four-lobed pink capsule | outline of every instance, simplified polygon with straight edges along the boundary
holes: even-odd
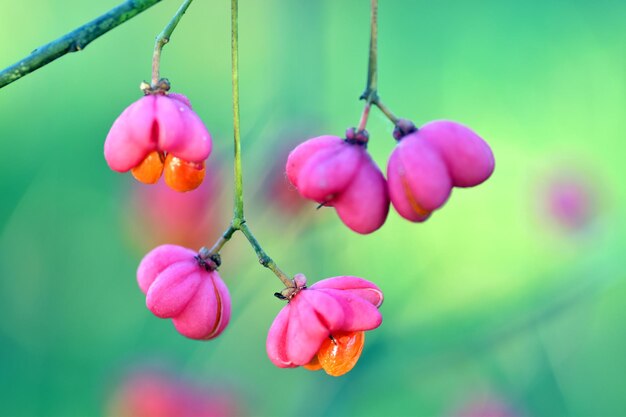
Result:
[[[171,318],[177,331],[188,338],[202,340],[212,339],[220,335],[229,323],[231,312],[231,302],[228,290],[217,271],[204,267],[197,257],[196,252],[180,246],[167,244],[156,247],[145,256],[138,267],[137,276],[139,286],[146,296],[146,305],[153,314],[160,318]]]
[[[200,118],[191,108],[190,102],[186,96],[176,93],[171,93],[167,95],[146,95],[127,107],[115,121],[105,141],[104,152],[105,158],[111,169],[120,172],[126,172],[138,165],[153,151],[162,151],[169,152],[181,159],[192,162],[202,163],[210,154],[212,147],[211,137]]]
[[[370,233],[380,228],[385,221],[389,210],[389,197],[383,174],[373,161],[362,143],[351,143],[336,136],[321,136],[309,140],[296,147],[289,155],[286,167],[286,172],[289,179],[303,197],[313,200],[325,206],[333,206],[342,221],[353,231],[364,234]]]
[[[452,121],[442,120],[427,123],[419,129],[399,137],[398,142],[389,159],[387,170],[388,185],[392,204],[400,215],[410,221],[423,222],[436,210],[443,206],[449,198],[453,187],[472,187],[480,184],[490,177],[495,167],[494,156],[488,144],[479,136],[466,126]]]
[[[353,334],[375,329],[382,323],[382,316],[378,309],[383,302],[383,293],[375,284],[362,278],[351,276],[342,276],[327,278],[307,287],[305,275],[297,274],[294,278],[295,287],[285,289],[288,304],[279,312],[269,330],[266,345],[269,358],[277,367],[286,368],[303,366],[311,370],[320,369],[311,364],[317,362],[323,344],[330,340],[335,345],[332,350],[332,369],[325,369],[329,374],[337,376],[350,370],[358,360],[364,340],[362,336],[356,353],[343,358],[346,348],[336,341],[343,334]],[[319,358],[323,363],[325,358]]]
[[[155,184],[163,174],[167,185],[176,191],[185,192],[197,188],[203,180],[205,173],[205,162],[212,150],[212,141],[209,133],[200,118],[192,109],[189,99],[184,95],[175,93],[165,94],[152,93],[146,95],[128,106],[114,122],[106,138],[104,146],[104,156],[110,168],[118,172],[126,172],[130,170],[138,181],[148,184]]]

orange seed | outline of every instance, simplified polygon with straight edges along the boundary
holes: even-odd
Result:
[[[317,353],[311,360],[308,364],[302,366],[306,369],[312,371],[316,371],[322,369],[322,367],[318,359]]]
[[[357,332],[337,332],[323,342],[317,354],[318,361],[327,374],[334,376],[340,376],[350,371],[355,365],[359,358],[363,348],[365,336],[362,330]]]
[[[142,162],[131,170],[133,177],[139,181],[146,184],[155,184],[161,176],[163,169],[163,164],[164,157],[163,153],[156,151],[151,151],[148,155]]]
[[[166,184],[175,191],[184,192],[190,191],[198,187],[203,181],[205,174],[205,165],[204,161],[200,163],[188,162],[176,157],[171,154],[168,154],[165,160],[164,175]]]

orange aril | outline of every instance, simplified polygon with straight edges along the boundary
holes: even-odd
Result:
[[[322,369],[322,367],[318,359],[317,354],[311,359],[311,361],[307,364],[302,366],[306,369],[312,371],[316,371]]]
[[[338,332],[332,335],[326,340],[322,344],[317,354],[317,358],[322,368],[331,376],[340,376],[350,371],[355,365],[359,358],[363,348],[365,336],[363,331],[355,332]]]
[[[203,181],[205,174],[205,163],[203,162],[197,163],[185,161],[170,154],[168,154],[165,160],[164,175],[166,184],[176,191],[183,192],[190,191],[198,187]]]
[[[131,170],[132,175],[139,181],[146,184],[155,184],[159,179],[163,171],[164,159],[163,153],[156,151],[151,151],[148,155],[142,162]]]

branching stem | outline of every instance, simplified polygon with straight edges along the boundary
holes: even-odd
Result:
[[[380,100],[381,99],[377,99],[374,103],[389,120],[395,125],[397,125],[399,118],[398,118],[392,113],[390,109],[383,104]]]
[[[370,38],[368,63],[367,82],[366,87],[360,98],[366,101],[357,130],[361,132],[365,130],[371,107],[372,104],[378,107],[392,123],[397,124],[399,119],[392,113],[390,109],[383,104],[380,99],[378,93],[378,50],[377,46],[378,36],[378,0],[371,0]]]
[[[233,115],[234,137],[234,187],[235,193],[233,218],[230,226],[207,253],[205,256],[216,255],[230,239],[236,231],[241,231],[248,241],[254,250],[261,265],[271,270],[281,281],[287,287],[294,287],[295,285],[292,279],[287,276],[267,254],[251,231],[245,219],[244,210],[241,153],[240,130],[239,95],[238,52],[238,0],[231,0],[231,47],[232,69]]]
[[[0,88],[5,86],[70,52],[80,51],[97,38],[162,0],[128,0],[108,12],[71,32],[37,49],[27,57],[0,72]],[[245,236],[257,255],[260,263],[272,271],[286,287],[294,287],[294,283],[276,264],[266,253],[250,230],[245,220],[244,213],[240,134],[238,56],[238,0],[231,0],[231,43],[233,104],[234,146],[234,184],[235,192],[233,220],[228,228],[210,249],[203,248],[200,252],[203,258],[218,255],[221,250],[237,231],[241,231]],[[152,88],[158,87],[160,80],[160,59],[163,46],[168,43],[173,31],[193,0],[184,0],[171,20],[156,38],[152,63]]]
[[[366,100],[366,105],[373,103],[377,100],[378,64],[377,42],[378,38],[378,0],[371,0],[370,38],[368,64],[367,82],[366,87],[360,98]]]
[[[294,286],[293,282],[277,265],[267,254],[263,249],[254,236],[245,222],[240,227],[240,229],[245,236],[257,255],[259,262],[265,267],[271,270],[283,283],[286,287],[290,287]]]

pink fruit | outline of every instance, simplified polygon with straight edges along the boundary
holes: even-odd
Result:
[[[227,288],[216,271],[206,267],[192,250],[177,245],[163,245],[154,249],[145,256],[138,267],[137,277],[140,288],[146,295],[146,305],[152,313],[161,318],[171,318],[177,331],[183,335],[192,339],[207,340],[217,337],[227,326],[230,318],[231,310],[230,296]]]
[[[375,329],[382,323],[382,317],[377,308],[383,303],[383,294],[375,284],[361,278],[349,276],[332,277],[318,282],[310,287],[306,287],[306,278],[299,273],[294,279],[296,287],[285,289],[289,302],[278,314],[269,331],[267,341],[267,350],[269,358],[276,366],[284,368],[308,365],[315,357],[323,343],[334,335],[337,336],[346,332],[358,332]]]
[[[494,156],[488,144],[479,136],[466,126],[455,122],[444,120],[428,122],[420,128],[418,132],[419,137],[435,147],[439,152],[446,163],[454,186],[459,187],[472,187],[480,184],[490,177],[494,170],[495,164]]]
[[[289,155],[286,168],[288,178],[302,196],[315,201],[322,205],[335,207],[340,218],[349,228],[358,233],[367,234],[379,229],[386,219],[389,208],[389,199],[385,179],[367,152],[363,143],[352,143],[335,136],[321,136],[307,141],[296,147]]]
[[[450,196],[453,186],[470,187],[480,184],[492,174],[494,167],[494,159],[490,148],[483,140],[467,127],[451,121],[436,121],[428,123],[417,130],[405,121],[404,126],[409,134],[397,135],[398,143],[391,155],[388,163],[387,174],[391,202],[401,216],[411,221],[422,222],[429,218],[431,213],[444,205]]]
[[[162,166],[142,164],[151,155],[161,155],[168,154],[185,162],[199,164],[209,157],[212,147],[211,136],[197,114],[192,110],[188,99],[181,94],[172,93],[168,95],[162,94],[148,94],[127,107],[115,121],[108,134],[104,146],[104,156],[110,168],[115,171],[124,172],[137,168],[134,173],[136,178],[142,182],[155,183],[160,176]]]

